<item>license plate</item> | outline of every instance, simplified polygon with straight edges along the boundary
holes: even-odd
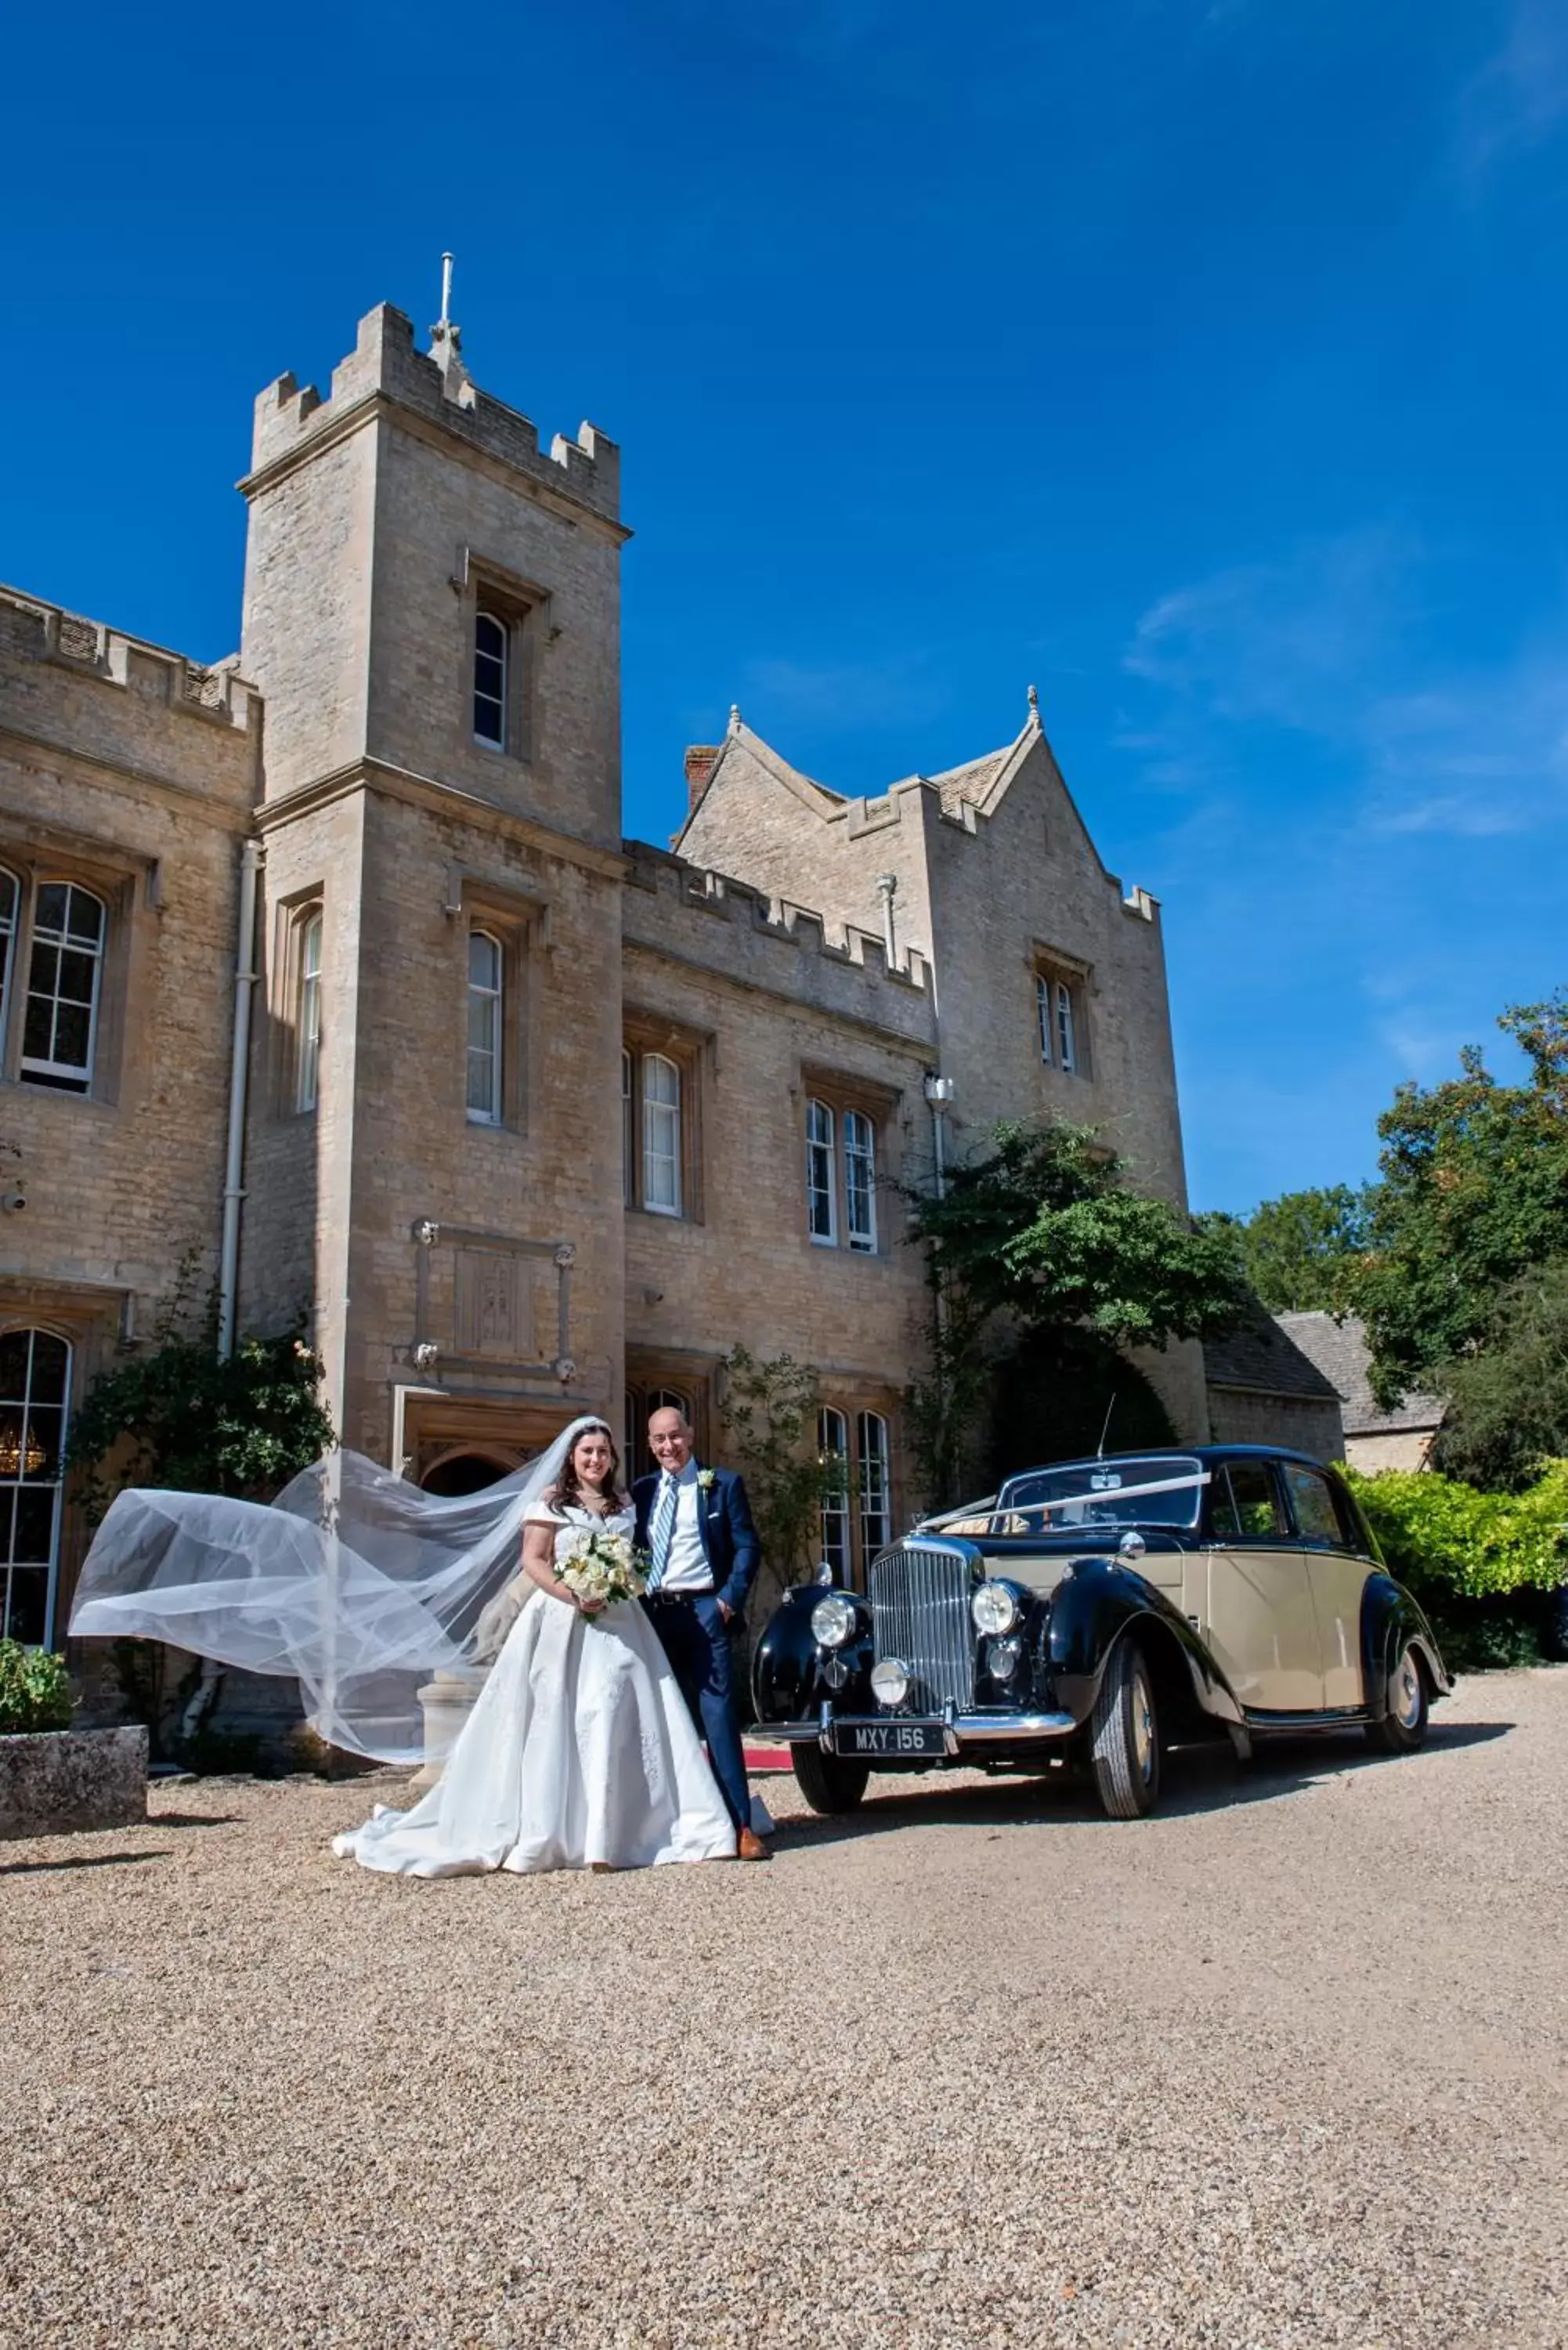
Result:
[[[835,1746],[839,1754],[894,1759],[914,1756],[944,1756],[946,1750],[942,1726],[935,1723],[890,1722],[886,1724],[845,1725],[836,1731]]]

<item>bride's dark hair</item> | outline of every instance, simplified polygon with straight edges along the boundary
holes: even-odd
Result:
[[[621,1499],[620,1465],[613,1433],[606,1422],[595,1421],[578,1430],[562,1465],[554,1497],[556,1507],[578,1503],[581,1496],[581,1485],[576,1467],[575,1453],[580,1441],[588,1434],[602,1433],[609,1443],[610,1461],[607,1475],[598,1490],[612,1503]]]

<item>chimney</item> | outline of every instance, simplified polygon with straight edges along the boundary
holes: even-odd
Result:
[[[685,772],[689,798],[689,815],[694,813],[705,791],[722,746],[711,745],[691,745],[685,751]]]

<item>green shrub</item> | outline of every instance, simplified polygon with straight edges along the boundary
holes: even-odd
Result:
[[[0,1639],[0,1734],[49,1731],[68,1728],[74,1701],[65,1659],[46,1650],[28,1648],[13,1639]]]
[[[1433,1471],[1387,1471],[1370,1476],[1350,1470],[1348,1478],[1381,1544],[1391,1572],[1425,1600],[1439,1601],[1444,1594],[1469,1600],[1549,1590],[1568,1577],[1568,1461],[1554,1461],[1536,1482],[1518,1495],[1483,1493]]]

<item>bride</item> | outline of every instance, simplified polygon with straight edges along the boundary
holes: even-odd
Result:
[[[335,1838],[333,1850],[378,1870],[432,1876],[499,1868],[517,1872],[577,1867],[621,1867],[734,1856],[735,1834],[659,1641],[635,1600],[600,1608],[577,1598],[556,1572],[584,1529],[630,1535],[635,1512],[618,1482],[618,1463],[608,1427],[592,1419],[577,1422],[556,1482],[541,1489],[524,1522],[522,1573],[480,1618],[477,1646],[481,1656],[503,1635],[499,1657],[435,1787],[407,1814],[379,1806],[363,1827]]]
[[[131,1488],[115,1499],[85,1560],[69,1627],[73,1637],[159,1639],[218,1663],[298,1679],[312,1725],[330,1743],[382,1761],[411,1765],[425,1759],[420,1690],[435,1673],[462,1673],[490,1655],[496,1659],[437,1785],[408,1814],[383,1809],[334,1846],[372,1869],[423,1875],[640,1865],[732,1856],[735,1833],[659,1640],[637,1602],[586,1611],[556,1571],[583,1527],[629,1533],[633,1521],[607,1425],[596,1416],[575,1420],[535,1463],[475,1495],[433,1496],[358,1453],[336,1451],[303,1472],[268,1506],[213,1495]]]

